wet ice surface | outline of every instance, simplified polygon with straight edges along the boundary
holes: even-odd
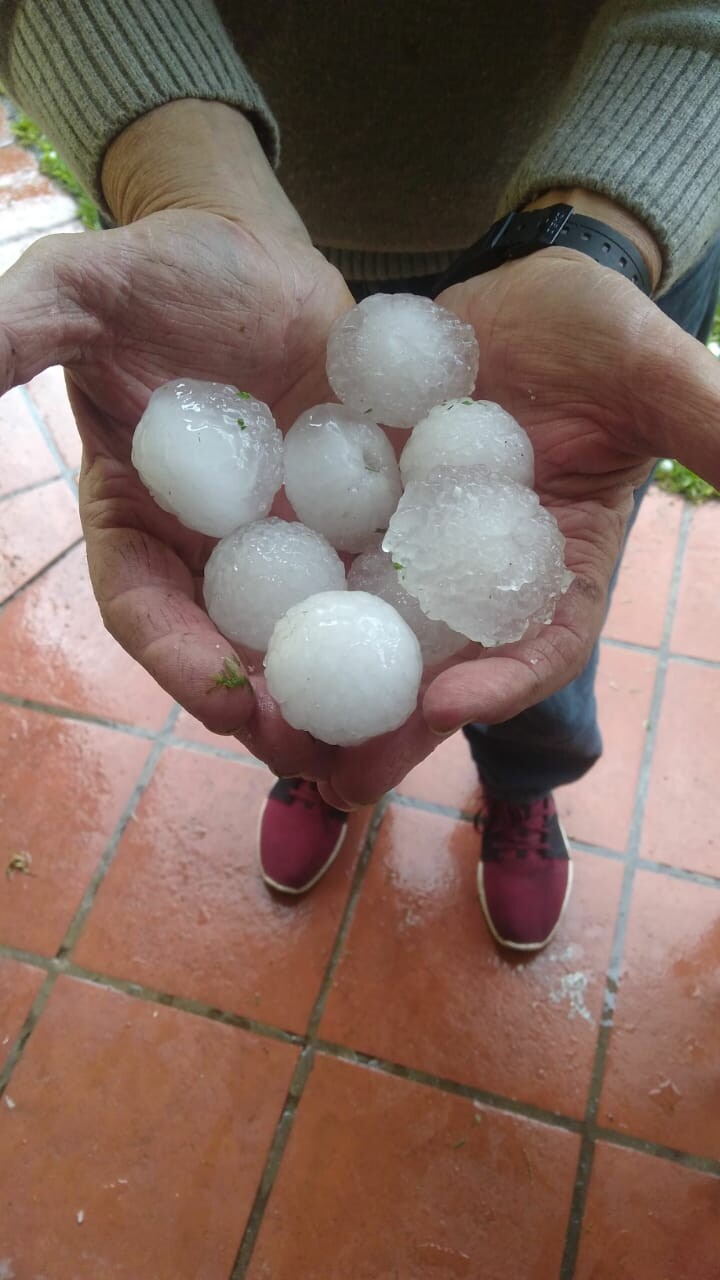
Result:
[[[187,527],[212,536],[223,537],[239,526],[266,515],[282,482],[282,436],[267,405],[232,386],[183,378],[166,384],[154,392],[133,436],[132,462],[159,507],[173,514]]]
[[[315,407],[300,416],[285,438],[285,487],[288,498],[300,520],[321,533],[339,550],[359,552],[378,544],[401,495],[399,468],[391,444],[382,429],[368,418],[356,414],[340,405],[324,404]]]
[[[417,639],[398,613],[384,601],[362,591],[320,593],[291,608],[274,629],[264,664],[268,689],[281,708],[285,720],[295,728],[306,730],[318,739],[334,745],[351,746],[399,727],[411,714],[416,705],[422,671],[422,659]]]
[[[327,372],[330,385],[341,400],[360,414],[366,413],[387,426],[412,426],[428,413],[433,406],[449,398],[467,396],[472,392],[478,370],[479,352],[473,329],[448,310],[423,297],[410,294],[375,294],[351,309],[336,321],[330,333],[327,352]]]
[[[429,617],[442,620],[458,632],[488,647],[520,640],[531,625],[551,621],[558,598],[573,579],[564,564],[564,540],[551,513],[542,507],[535,492],[508,480],[493,477],[485,467],[439,467],[423,480],[409,482],[382,545],[402,567],[399,576],[406,589],[417,598]]]
[[[439,465],[484,465],[494,474],[532,488],[534,480],[534,456],[531,442],[526,433],[512,416],[495,403],[464,398],[438,405],[414,428],[400,458],[400,468],[404,486],[412,479],[421,479]]]
[[[323,536],[301,524],[272,517],[239,529],[218,543],[205,565],[204,596],[208,613],[222,634],[230,640],[264,652],[275,625],[290,607],[319,592],[345,589],[345,571],[339,556]]]
[[[453,631],[443,622],[430,620],[423,612],[418,601],[406,591],[401,582],[399,572],[394,568],[392,558],[388,553],[379,548],[356,557],[348,573],[348,587],[352,590],[363,590],[379,597],[394,607],[418,638],[425,666],[436,665],[468,645],[468,638]]]

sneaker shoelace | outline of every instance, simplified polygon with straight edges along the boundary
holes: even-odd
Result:
[[[513,803],[497,799],[492,801],[484,814],[481,810],[476,817],[476,826],[492,826],[492,848],[486,852],[492,859],[500,859],[514,854],[548,856],[550,835],[549,831],[550,803],[548,796],[526,804]]]

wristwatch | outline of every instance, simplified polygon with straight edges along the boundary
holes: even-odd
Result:
[[[511,212],[495,222],[485,234],[459,257],[436,281],[436,294],[448,287],[489,271],[509,260],[525,256],[552,245],[568,247],[590,256],[596,262],[617,271],[636,285],[649,297],[652,293],[650,273],[642,255],[634,244],[613,228],[595,219],[575,212],[572,205],[556,204],[545,208]]]

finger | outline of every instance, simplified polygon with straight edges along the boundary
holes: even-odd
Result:
[[[27,382],[44,369],[59,364],[70,366],[83,363],[89,350],[96,342],[101,330],[98,318],[83,307],[77,286],[84,258],[87,263],[88,237],[61,232],[42,239],[28,249],[0,279],[0,395],[12,387]],[[115,233],[105,232],[96,234],[106,236]]]
[[[535,637],[489,651],[481,658],[460,664],[444,672],[429,686],[422,703],[427,726],[436,733],[445,734],[473,721],[488,724],[499,723],[512,718],[569,684],[585,667],[601,629],[605,610],[605,595],[598,587],[584,579],[577,579],[559,605],[554,623],[542,628]]]
[[[357,747],[340,752],[330,778],[333,798],[327,801],[339,808],[350,808],[374,803],[401,781],[413,767],[428,755],[438,744],[438,737],[427,724],[422,710],[419,706],[409,720],[400,729],[373,739]]]
[[[293,728],[284,721],[279,707],[267,692],[263,678],[254,681],[255,707],[252,715],[248,721],[235,735],[251,752],[266,763],[273,773],[280,777],[301,777],[316,781],[329,778],[336,750],[312,737],[309,733]]]

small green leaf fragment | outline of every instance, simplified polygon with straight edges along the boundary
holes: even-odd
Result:
[[[395,570],[399,571],[403,570],[404,566],[401,563],[392,561],[392,566]]]
[[[246,399],[251,399],[251,393],[245,390],[241,390],[237,389],[236,394],[239,398]]]
[[[463,405],[472,405],[473,403],[472,399],[468,398],[462,400]]]
[[[247,426],[247,425],[244,419],[240,418],[237,419],[237,424],[240,426],[241,430],[245,430]]]
[[[251,687],[248,679],[236,659],[232,657],[225,657],[220,671],[213,676],[209,692],[216,688],[223,687],[229,689]]]

